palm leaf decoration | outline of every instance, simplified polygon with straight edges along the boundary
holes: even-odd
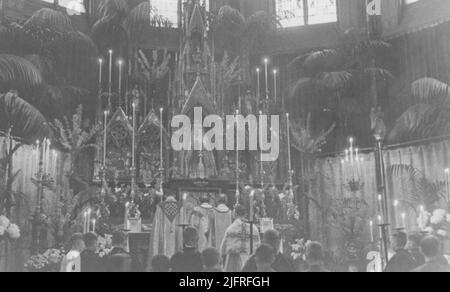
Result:
[[[25,86],[29,88],[41,85],[43,81],[41,73],[35,65],[29,61],[21,57],[15,56],[14,55],[0,54],[0,87],[21,88]]]
[[[42,8],[36,12],[24,23],[24,27],[27,31],[28,29],[32,30],[37,29],[44,30],[48,30],[59,33],[63,33],[74,32],[75,30],[70,19],[68,15],[56,10],[48,8]]]
[[[34,143],[36,140],[40,140],[44,137],[51,137],[51,131],[45,118],[37,109],[22,99],[14,92],[10,92],[0,96],[0,131],[7,133],[11,127],[11,135],[23,143],[30,144]]]
[[[425,177],[425,175],[418,169],[410,165],[399,164],[390,166],[387,171],[388,175],[399,178],[406,178],[408,183],[408,191],[406,203],[416,210],[418,206],[422,205],[427,207],[427,209],[432,209],[435,205],[439,203],[443,196],[445,190],[446,184],[445,182],[437,181],[432,181]]]
[[[389,143],[394,143],[431,138],[446,135],[450,133],[450,116],[447,114],[450,109],[450,102],[449,85],[432,78],[422,78],[412,83],[411,88],[411,93],[410,97],[420,102],[408,108],[396,122],[389,134],[388,139]]]
[[[449,86],[445,83],[435,79],[431,78],[424,78],[416,80],[412,83],[411,87],[411,91],[412,97],[417,99],[421,102],[427,103],[431,103],[440,102],[448,98],[450,93]]]

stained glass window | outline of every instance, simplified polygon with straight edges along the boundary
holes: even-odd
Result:
[[[276,7],[277,15],[280,19],[280,23],[282,27],[290,27],[301,26],[305,24],[303,0],[276,0]]]
[[[85,13],[85,8],[83,2],[83,0],[58,0],[59,7],[60,6],[66,8],[69,15],[79,15],[83,13]],[[56,2],[53,0],[44,0],[45,2],[52,3],[52,4]]]
[[[169,20],[173,26],[177,26],[178,24],[178,0],[150,0],[150,2],[155,14],[163,17]]]
[[[313,24],[337,22],[337,0],[276,0],[276,12],[282,27],[292,27]]]
[[[336,0],[308,0],[308,24],[315,24],[324,23],[337,22],[337,9]]]

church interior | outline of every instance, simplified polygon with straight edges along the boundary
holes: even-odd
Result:
[[[218,253],[223,271],[241,271],[248,259],[256,261],[255,270],[264,270],[258,255],[264,253],[268,234],[277,234],[279,251],[290,263],[290,272],[312,269],[310,245],[321,245],[320,263],[331,272],[380,272],[392,268],[398,240],[407,235],[408,242],[421,235],[416,249],[425,241],[438,238],[442,256],[450,255],[450,1],[444,0],[0,0],[0,272],[52,272],[81,270],[73,256],[78,234],[87,246],[95,235],[95,254],[108,260],[116,242],[126,236],[126,252],[140,263],[140,271],[155,271],[156,259],[167,258],[173,266],[181,250],[194,247],[205,256]]]

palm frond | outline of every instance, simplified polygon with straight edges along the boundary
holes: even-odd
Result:
[[[440,102],[444,100],[450,99],[450,93],[449,86],[445,83],[435,79],[431,78],[422,78],[412,83],[411,88],[411,92],[414,97],[421,101],[419,102],[429,103]]]
[[[36,66],[29,61],[21,57],[16,56],[12,55],[0,54],[0,85],[14,87],[19,88],[24,86],[31,87],[38,86],[42,84],[43,80],[41,73]]]
[[[289,96],[291,97],[295,97],[300,92],[309,91],[313,89],[313,82],[312,78],[304,77],[306,78],[301,78],[291,85],[289,91]]]
[[[42,8],[36,12],[25,22],[24,27],[26,29],[31,29],[35,28],[46,29],[53,30],[51,31],[62,33],[66,33],[75,31],[69,16],[59,11],[53,9],[47,8]]]
[[[431,134],[426,132],[422,130],[434,120],[435,121],[434,113],[435,107],[425,104],[418,104],[411,107],[403,113],[400,117],[395,123],[393,127],[388,136],[389,143],[396,143],[406,141],[410,141],[415,139],[426,138]]]
[[[365,40],[361,41],[354,47],[353,52],[352,52],[354,56],[359,57],[364,57],[362,56],[370,57],[378,55],[379,53],[392,47],[391,44],[381,40],[376,40],[370,39],[372,40]]]
[[[116,17],[120,18],[124,18],[128,12],[129,6],[128,7],[128,2],[125,0],[100,0],[98,6],[97,11],[97,15],[99,19],[104,18],[109,18],[111,17],[116,18]]]
[[[325,50],[316,51],[311,53],[305,58],[303,63],[302,65],[305,69],[307,71],[311,71],[318,72],[322,69],[328,68],[337,62],[337,58],[339,55],[338,51],[334,49],[323,49]]]
[[[0,130],[4,132],[8,131],[9,128],[12,127],[12,135],[20,138],[26,143],[34,143],[35,141],[44,137],[51,137],[51,131],[45,117],[34,107],[21,98],[14,92],[10,92],[0,97]]]
[[[369,68],[364,68],[364,74],[368,76],[372,76],[376,78],[377,80],[384,81],[393,80],[394,78],[393,74],[388,70],[383,68],[377,67],[367,67]]]
[[[347,71],[340,71],[336,72],[323,72],[318,75],[318,81],[325,86],[332,89],[337,89],[345,87],[350,81],[352,77],[351,73]]]

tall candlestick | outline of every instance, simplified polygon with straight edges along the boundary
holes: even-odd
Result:
[[[102,86],[102,75],[103,71],[102,73],[103,69],[103,59],[100,58],[98,62],[99,64],[99,90],[101,90]]]
[[[111,50],[109,50],[109,75],[108,92],[109,93],[108,100],[108,106],[110,106],[112,91],[112,73],[113,51]]]
[[[107,149],[107,121],[108,111],[105,111],[104,114],[104,129],[103,146],[103,164],[104,170],[102,171],[106,171],[106,167]]]
[[[378,195],[378,204],[379,210],[381,214],[384,214],[384,210],[382,200],[382,195]],[[381,215],[380,218],[382,218]]]
[[[160,108],[160,165],[161,173],[163,170],[163,135],[163,113],[164,109],[162,108]]]
[[[128,228],[128,215],[130,203],[128,202],[126,202],[125,207],[124,223],[124,230],[127,230]]]
[[[448,167],[446,170],[445,168],[446,180],[446,186],[447,198],[447,202],[450,203],[450,170]]]
[[[399,201],[397,200],[395,200],[393,206],[394,204],[394,216],[396,223],[397,227],[400,227],[400,223],[398,217],[399,211],[398,213]]]
[[[132,109],[133,107],[132,120],[132,128],[133,126],[132,133],[132,164],[133,170],[134,172],[135,162],[135,137],[136,119],[136,105],[133,101]]]
[[[404,229],[407,230],[407,226],[406,217],[407,216],[405,212],[401,214],[402,220],[402,224]]]
[[[237,182],[239,179],[239,117],[238,119],[239,114],[239,110],[236,110],[236,176]]]
[[[57,161],[57,152],[58,151],[54,150],[52,152],[52,166],[54,170],[53,174],[54,173],[58,172],[57,171],[57,165],[56,167]]]
[[[95,233],[96,231],[96,219],[93,219],[92,222],[92,227],[93,225],[92,229],[93,227],[92,232]]]
[[[264,169],[263,156],[262,139],[262,135],[264,128],[263,130],[261,126],[259,128],[259,136],[260,158],[260,162],[261,180],[261,189],[264,189]],[[260,121],[262,119],[262,115],[263,113],[261,110],[259,113],[260,117]]]
[[[374,241],[375,243],[374,236],[374,230],[373,232],[374,225],[373,221],[370,221],[369,226],[370,224],[370,236],[372,244]]]
[[[383,232],[383,228],[382,223],[383,225],[383,219],[381,215],[378,216],[379,229],[380,235],[379,235],[381,240],[382,236],[383,238],[382,234]]]
[[[273,71],[274,77],[274,99],[276,103],[277,100],[277,72],[278,74],[277,70],[275,70]]]
[[[268,62],[269,62],[268,58],[266,58],[264,59],[265,71],[265,82],[266,96],[266,100],[269,100],[269,86],[268,82],[269,84],[268,77]]]
[[[83,233],[87,233],[87,222],[88,214],[86,210],[83,215],[84,220],[83,223]]]
[[[120,100],[119,104],[121,107],[121,102],[122,86],[122,73],[123,61],[121,60],[118,61],[119,71],[119,77],[118,90],[119,100]]]
[[[254,202],[255,190],[252,190],[250,194],[250,198],[249,205],[250,206],[249,217],[250,221],[253,221],[254,219]]]
[[[87,211],[87,232],[90,232],[91,214],[92,210],[89,208]]]
[[[257,102],[257,107],[259,110],[260,102],[261,95],[260,88],[261,90],[260,85],[261,87],[260,80],[260,68],[258,68],[256,69],[257,77],[257,86],[256,90]]]
[[[290,114],[288,113],[286,113],[287,125],[287,133],[288,151],[288,164],[289,170],[291,173],[292,169],[291,150],[290,130]],[[291,175],[290,173],[289,175]]]

